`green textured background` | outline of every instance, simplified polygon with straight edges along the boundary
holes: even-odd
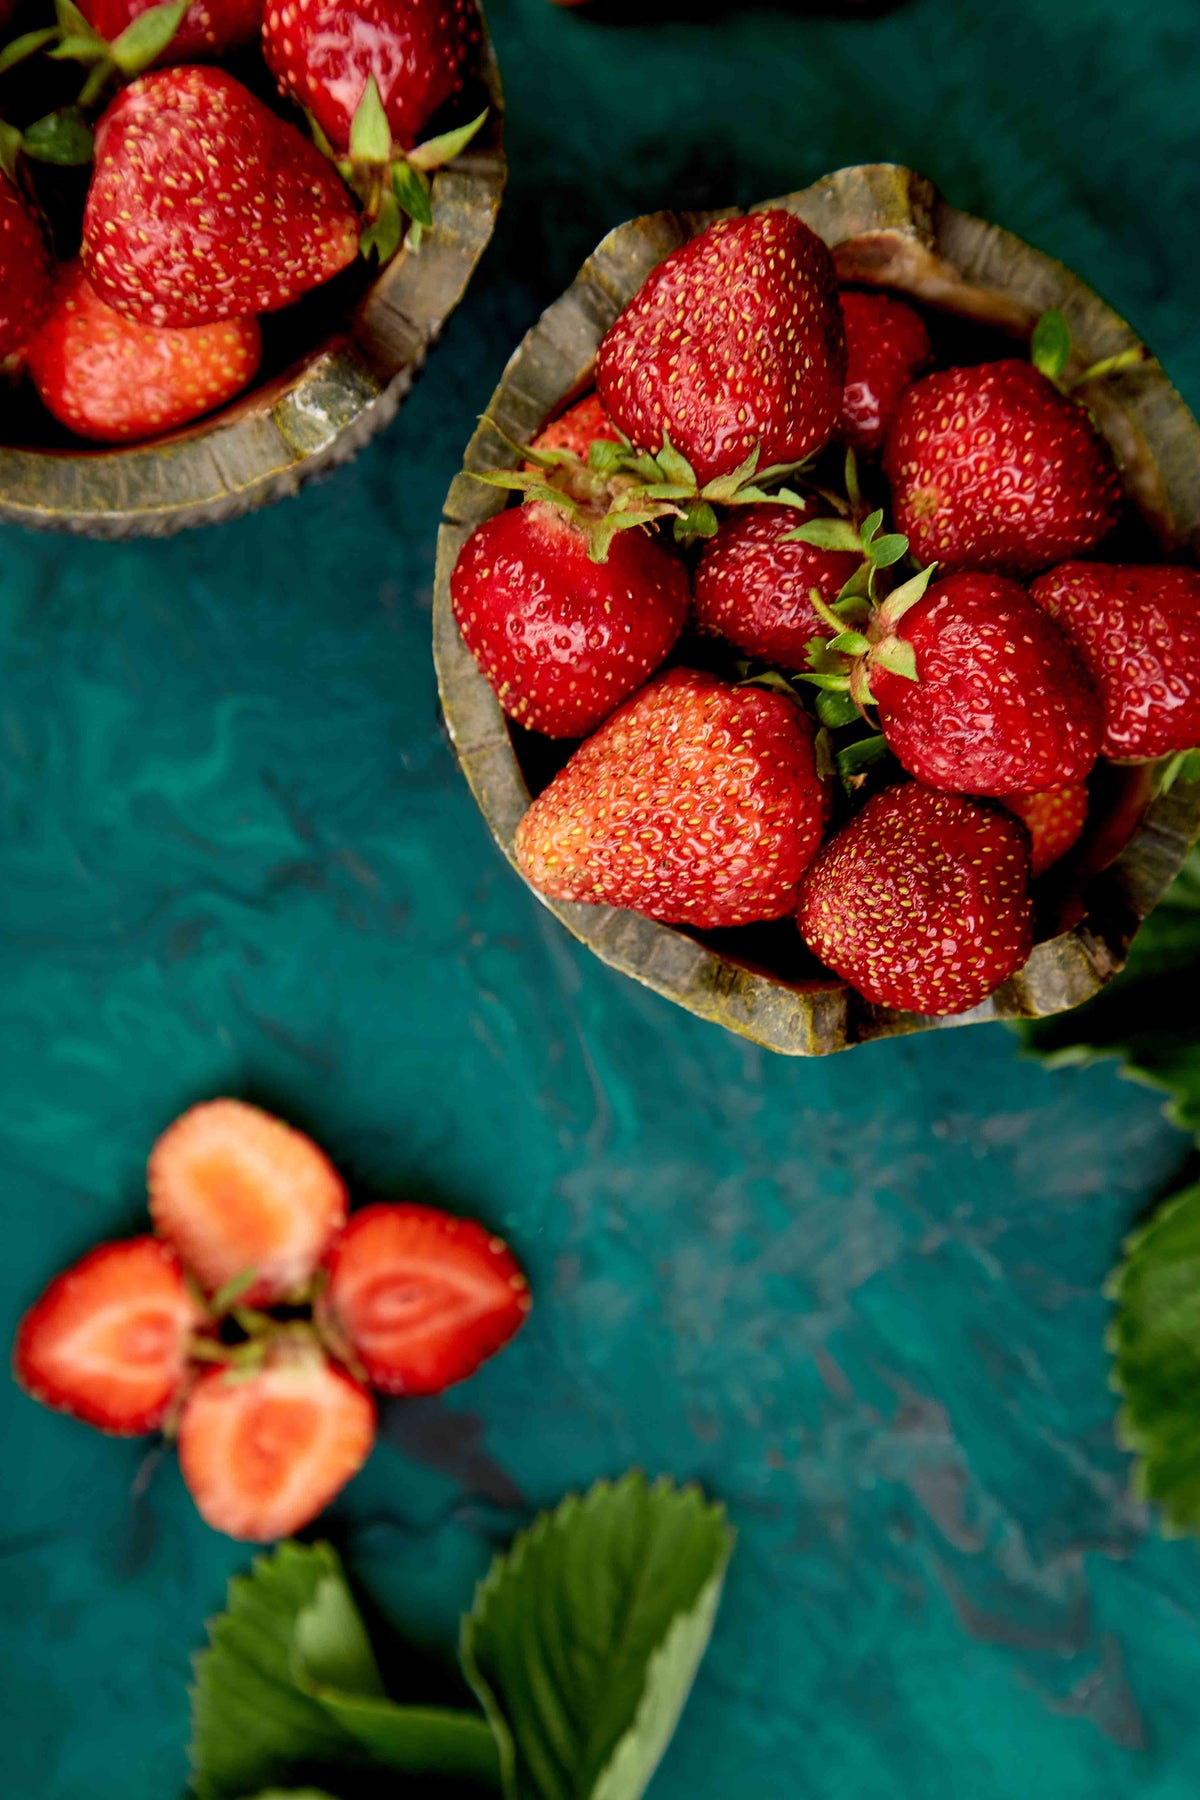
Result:
[[[494,1220],[527,1260],[539,1305],[514,1348],[446,1401],[396,1409],[368,1468],[330,1515],[328,1527],[390,1621],[428,1649],[419,1679],[436,1684],[474,1578],[530,1507],[630,1462],[700,1478],[727,1501],[742,1536],[714,1646],[654,1798],[890,1799],[1192,1800],[1199,1779],[1200,1561],[1192,1545],[1166,1545],[1127,1492],[1127,1465],[1112,1439],[1099,1284],[1130,1221],[1178,1170],[1187,1147],[1148,1094],[1106,1069],[1047,1075],[999,1029],[903,1041],[812,1066],[777,1061],[671,1009],[589,960],[536,906],[493,852],[438,730],[429,653],[429,595],[437,512],[462,447],[512,345],[607,227],[656,204],[746,201],[798,186],[841,162],[895,157],[925,170],[955,203],[990,216],[1071,263],[1141,328],[1198,405],[1200,18],[1194,0],[918,1],[872,23],[810,18],[789,7],[648,4],[641,29],[556,12],[542,0],[495,0],[490,10],[511,103],[512,186],[500,230],[471,294],[396,427],[351,470],[262,517],[162,545],[98,546],[5,533],[0,541],[0,1131],[4,1169],[3,1332],[65,1259],[142,1221],[142,1161],[156,1131],[197,1097],[236,1091],[311,1127],[368,1194],[428,1193]],[[198,1523],[172,1465],[53,1417],[7,1388],[0,1395],[0,1717],[9,1800],[173,1800],[183,1790],[187,1657],[245,1552]]]

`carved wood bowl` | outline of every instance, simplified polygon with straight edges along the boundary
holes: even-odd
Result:
[[[386,268],[364,287],[362,264],[265,323],[264,366],[255,386],[216,413],[147,444],[113,448],[85,448],[29,407],[29,426],[9,418],[0,433],[0,519],[32,527],[100,538],[167,535],[186,527],[218,523],[295,493],[308,479],[350,459],[394,417],[446,321],[461,300],[494,229],[508,172],[503,147],[503,96],[496,59],[485,29],[479,87],[489,117],[466,153],[433,175],[433,223],[416,251],[406,243]]]
[[[693,1012],[781,1053],[821,1055],[881,1037],[987,1020],[1045,1016],[1074,1007],[1094,995],[1123,965],[1135,932],[1171,882],[1200,832],[1200,782],[1177,781],[1167,794],[1154,797],[1150,769],[1102,766],[1093,781],[1092,819],[1081,846],[1040,883],[1038,940],[1027,965],[981,1006],[956,1018],[936,1019],[891,1011],[867,1002],[809,958],[792,921],[714,934],[662,926],[629,911],[544,900],[563,924],[601,959]],[[830,245],[843,281],[881,286],[913,296],[952,332],[994,334],[986,354],[1005,354],[995,334],[1026,339],[1041,311],[1059,305],[1072,326],[1075,371],[1138,342],[1129,327],[1071,272],[1008,233],[945,205],[926,180],[903,168],[879,165],[846,168],[797,193],[766,203],[795,212]],[[505,494],[472,478],[471,471],[516,466],[516,453],[486,423],[474,436],[448,498],[439,541],[433,642],[443,707],[459,761],[489,827],[511,863],[517,821],[556,766],[554,745],[510,725],[459,636],[450,603],[448,578],[469,532],[506,502]],[[543,316],[513,356],[486,414],[516,443],[527,442],[590,383],[596,351],[605,331],[659,261],[718,216],[662,213],[625,224],[603,241],[570,288]],[[1135,555],[1196,558],[1200,548],[1200,427],[1155,362],[1088,389],[1086,397],[1119,460],[1141,538]]]

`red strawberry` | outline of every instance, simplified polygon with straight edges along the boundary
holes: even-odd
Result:
[[[749,655],[791,670],[807,669],[807,646],[815,636],[828,636],[828,628],[811,607],[810,592],[814,587],[829,604],[863,563],[860,554],[827,550],[785,539],[808,516],[786,506],[760,504],[731,510],[707,545],[695,572],[693,610],[699,629],[722,636]]]
[[[1027,574],[1096,545],[1116,522],[1122,501],[1120,485],[1109,448],[1084,411],[1032,365],[1015,359],[936,372],[917,381],[904,396],[887,442],[885,464],[892,490],[897,530],[908,536],[914,556],[922,563],[936,561],[944,572],[969,568]]]
[[[165,329],[133,324],[99,300],[78,261],[59,270],[52,311],[28,347],[28,367],[46,408],[76,434],[104,443],[152,438],[224,404],[252,380],[261,357],[261,336],[256,319],[243,319],[187,329]]]
[[[877,665],[869,676],[885,739],[906,770],[929,787],[986,795],[1020,794],[1083,780],[1095,761],[1101,741],[1100,700],[1065,637],[1017,584],[998,576],[966,573],[934,584],[900,619],[894,634],[915,652],[916,681]]]
[[[177,1436],[181,1472],[200,1514],[212,1528],[239,1539],[266,1541],[293,1534],[311,1522],[362,1467],[374,1443],[377,1410],[369,1392],[330,1362],[315,1344],[284,1339],[268,1352],[263,1367],[253,1374],[214,1366],[200,1377],[183,1407]]]
[[[358,250],[358,217],[333,165],[294,126],[276,117],[234,78],[216,69],[189,67],[147,74],[120,93],[101,119],[96,136],[96,166],[87,200],[82,255],[89,277],[102,300],[127,317],[156,326],[189,327],[277,310],[352,263]]]
[[[261,27],[263,0],[192,0],[166,51],[154,60],[159,64],[188,62],[216,57],[254,41]],[[160,0],[78,0],[78,10],[97,33],[110,43]]]
[[[475,530],[461,552],[451,579],[452,604],[463,638],[507,712],[522,724],[558,738],[589,733],[662,662],[678,637],[688,614],[689,583],[681,561],[640,529],[620,532],[611,541],[606,562],[592,562],[586,534],[555,504],[535,501],[499,513]]]
[[[820,960],[876,1005],[928,1014],[961,1013],[978,1004],[1026,961],[1032,946],[1032,910],[1028,892],[1029,852],[1025,828],[1008,814],[980,807],[957,795],[940,793],[909,783],[881,792],[824,848],[801,882],[798,921],[806,945]]]
[[[824,243],[793,214],[772,210],[716,223],[673,253],[653,272],[602,341],[597,366],[597,386],[608,415],[637,448],[659,453],[665,438],[690,462],[700,485],[734,472],[757,450],[761,467],[802,461],[830,440],[840,409],[845,370],[843,330],[832,261]]]
[[[170,1126],[151,1151],[148,1169],[150,1208],[156,1231],[178,1250],[188,1268],[209,1292],[252,1270],[256,1278],[243,1296],[248,1304],[268,1304],[298,1292],[308,1282],[347,1215],[346,1189],[329,1160],[311,1140],[265,1112],[237,1100],[221,1099],[191,1108]]]
[[[543,429],[530,447],[535,451],[564,449],[572,452],[586,463],[591,443],[596,440],[618,442],[619,434],[606,413],[598,395],[592,392]]]
[[[99,1246],[54,1280],[21,1322],[14,1350],[14,1376],[36,1400],[110,1433],[132,1435],[151,1432],[161,1424],[185,1377],[189,1336],[203,1321],[204,1313],[188,1288],[176,1253],[149,1235]]]
[[[374,76],[395,145],[402,150],[411,149],[435,113],[462,92],[466,77],[477,61],[482,31],[475,0],[267,0],[263,32],[264,55],[283,93],[311,114],[335,150],[344,155],[350,146],[350,126],[370,77]]]
[[[1024,821],[1030,833],[1032,844],[1031,873],[1036,878],[1061,858],[1078,841],[1086,822],[1088,810],[1088,789],[1080,783],[1029,794],[1006,796],[1003,802],[1006,808]]]
[[[502,1240],[476,1222],[413,1203],[375,1204],[353,1215],[329,1254],[327,1284],[318,1307],[321,1324],[339,1342],[345,1342],[372,1386],[388,1394],[434,1394],[466,1378],[507,1343],[523,1323],[531,1308],[528,1284],[517,1261]]]
[[[1182,566],[1067,563],[1043,576],[1031,589],[1034,600],[1056,620],[1087,667],[1102,698],[1105,720],[1102,754],[1115,761],[1151,759],[1200,745],[1200,573]]]
[[[846,355],[846,379],[837,434],[842,441],[859,452],[879,452],[898,410],[902,396],[933,355],[929,334],[920,315],[910,306],[886,293],[846,290],[840,295],[845,331]]]
[[[575,754],[529,809],[517,830],[516,849],[520,866],[533,887],[555,898],[627,907],[664,921],[711,928],[779,918],[794,909],[797,881],[820,843],[827,791],[817,767],[813,722],[789,696],[752,687],[734,687],[706,674],[678,667],[659,677],[617,711]]]
[[[52,294],[51,259],[37,219],[14,184],[0,172],[0,371],[19,366],[30,338],[49,308]]]

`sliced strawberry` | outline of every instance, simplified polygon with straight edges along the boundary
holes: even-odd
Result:
[[[532,1308],[528,1283],[518,1263],[503,1241],[478,1223],[414,1203],[386,1203],[369,1206],[352,1217],[330,1253],[328,1283],[319,1305],[319,1321],[336,1339],[345,1339],[370,1383],[384,1393],[432,1394],[466,1378],[510,1340]]]
[[[209,1292],[252,1270],[255,1278],[242,1296],[248,1305],[270,1304],[298,1293],[309,1280],[347,1214],[347,1190],[330,1161],[309,1138],[256,1107],[235,1100],[221,1099],[192,1108],[171,1125],[152,1150],[148,1170],[150,1208],[156,1231],[178,1251],[186,1266]]]
[[[176,1252],[149,1235],[100,1245],[52,1282],[20,1323],[14,1351],[14,1376],[34,1399],[110,1433],[135,1436],[158,1428],[185,1378],[188,1339],[205,1315],[187,1286]]]

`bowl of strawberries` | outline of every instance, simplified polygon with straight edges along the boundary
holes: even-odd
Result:
[[[499,846],[544,903],[602,959],[690,1010],[782,1053],[817,1054],[935,1025],[1052,1014],[1087,1000],[1122,966],[1134,935],[1200,834],[1200,427],[1131,329],[1070,271],[1005,232],[947,206],[924,179],[894,166],[857,166],[743,215],[654,215],[614,231],[516,351],[448,497],[439,548],[434,641],[443,706],[460,763]]]
[[[8,388],[0,445],[0,519],[94,536],[156,535],[227,518],[295,491],[304,480],[351,456],[393,416],[465,288],[493,230],[505,180],[502,89],[477,0],[76,0],[72,0],[24,0],[0,47],[0,370]]]

